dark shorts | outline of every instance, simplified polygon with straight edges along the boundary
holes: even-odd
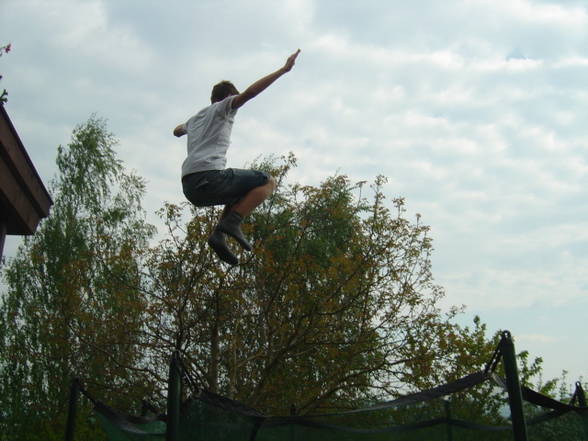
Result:
[[[269,175],[263,171],[227,168],[223,170],[213,170],[194,173],[184,176],[182,180],[183,192],[187,199],[196,206],[229,205],[233,205],[245,196],[248,192],[257,187],[265,185],[268,181]]]

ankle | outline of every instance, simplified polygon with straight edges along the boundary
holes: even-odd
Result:
[[[238,211],[234,209],[230,211],[228,215],[234,215],[237,220],[242,221],[246,216],[242,214]]]

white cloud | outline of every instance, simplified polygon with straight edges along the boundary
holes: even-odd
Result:
[[[588,57],[576,56],[567,57],[557,61],[554,65],[555,68],[560,68],[579,67],[584,68],[588,66]]]
[[[577,6],[571,7],[566,7],[562,5],[553,3],[549,4],[540,4],[527,0],[510,0],[492,1],[484,0],[480,3],[486,3],[489,7],[501,9],[501,13],[505,13],[510,15],[518,21],[523,22],[529,22],[534,24],[547,25],[556,25],[568,29],[571,27],[585,27],[588,23],[588,15],[585,9]]]
[[[551,335],[537,334],[524,334],[520,335],[517,335],[517,343],[524,345],[530,343],[550,344],[559,343],[560,339]]]
[[[46,33],[46,42],[51,54],[59,57],[63,51],[65,55],[74,55],[83,59],[86,64],[89,60],[98,61],[97,69],[102,64],[125,71],[146,72],[150,67],[153,60],[153,54],[149,47],[143,45],[139,36],[135,35],[129,26],[113,26],[110,21],[103,1],[97,0],[86,0],[82,2],[73,0],[35,1],[26,0],[22,2],[28,19],[40,26],[39,32]]]
[[[543,66],[543,61],[539,60],[525,59],[515,59],[496,58],[492,59],[489,59],[474,63],[472,67],[474,70],[478,70],[484,72],[502,71],[513,72],[526,72],[539,69]]]

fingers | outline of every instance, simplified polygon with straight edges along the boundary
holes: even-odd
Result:
[[[299,48],[296,52],[289,56],[283,68],[285,72],[289,72],[291,70],[295,63],[295,61],[299,53],[301,52]]]
[[[289,56],[286,62],[285,67],[287,71],[290,71],[293,66],[294,66],[296,58],[300,52],[300,50],[299,48],[296,52]]]

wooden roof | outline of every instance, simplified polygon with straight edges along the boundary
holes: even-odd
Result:
[[[15,235],[29,235],[34,233],[41,219],[48,216],[50,207],[53,203],[49,194],[46,189],[26,151],[3,105],[0,105],[0,221],[5,227],[6,234]]]

